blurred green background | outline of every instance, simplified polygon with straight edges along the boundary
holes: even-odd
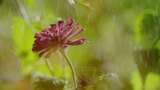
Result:
[[[82,34],[82,36],[86,37],[87,41],[84,45],[71,47],[67,49],[67,54],[71,61],[75,67],[78,79],[79,90],[160,90],[160,19],[160,0],[0,0],[0,90],[71,90],[72,82],[72,77],[70,69],[67,64],[63,61],[62,56],[58,53],[54,53],[49,59],[50,65],[55,75],[52,76],[44,63],[44,59],[39,57],[34,53],[32,51],[32,46],[35,32],[41,31],[44,28],[60,19],[66,20],[68,17],[72,17],[86,29]]]

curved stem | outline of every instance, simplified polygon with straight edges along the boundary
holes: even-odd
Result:
[[[51,68],[50,67],[49,63],[47,59],[45,59],[45,63],[51,75],[53,76],[54,74]]]
[[[60,50],[60,52],[67,62],[67,63],[69,66],[71,70],[73,78],[75,90],[77,87],[77,80],[76,73],[72,64],[67,56],[64,51],[65,50]]]

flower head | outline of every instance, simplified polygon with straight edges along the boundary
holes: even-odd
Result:
[[[85,39],[81,37],[82,38],[76,39],[72,39],[76,36],[81,32],[83,31],[83,28],[78,24],[74,22],[72,18],[69,18],[66,22],[62,20],[58,21],[56,24],[52,24],[40,32],[36,33],[35,36],[35,40],[33,46],[32,51],[37,52],[38,52],[40,56],[44,55],[45,57],[49,55],[53,52],[59,49],[69,47],[67,46],[74,45],[80,45],[84,43],[85,41]]]

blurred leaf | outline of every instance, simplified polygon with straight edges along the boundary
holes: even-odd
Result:
[[[33,84],[34,88],[33,90],[64,90],[64,86],[65,84],[63,80],[61,80],[54,78],[44,77],[40,76],[42,77],[37,77],[33,80]]]
[[[25,70],[22,71],[26,71],[24,72],[28,71],[28,69],[29,67],[31,70],[31,66],[33,62],[37,59],[37,57],[34,53],[33,55],[32,49],[32,45],[34,40],[34,34],[31,30],[27,25],[24,20],[20,17],[15,17],[13,20],[12,31],[13,39],[15,46],[15,51],[18,56],[22,59],[22,68]],[[27,70],[26,70],[24,69],[27,69]]]
[[[132,90],[142,90],[142,86],[143,88],[142,83],[142,82],[140,74],[138,71],[136,71],[132,73],[131,82],[132,84],[134,89]]]
[[[78,4],[89,9],[93,9],[91,5],[91,2],[86,0],[76,0],[77,4]]]
[[[122,7],[126,7],[123,9],[127,8],[126,9],[134,8],[137,9],[138,7],[138,10],[145,8],[155,9],[155,8],[159,9],[160,8],[156,8],[160,5],[160,1],[158,0],[153,0],[155,1],[151,0],[124,0],[120,1],[124,3],[125,4],[120,6]]]
[[[24,20],[22,18],[16,17],[18,18],[14,18],[12,28],[13,30],[12,31],[14,43],[19,54],[20,53],[21,53],[23,54],[22,55],[22,57],[26,55],[26,53],[24,52],[23,53],[21,52],[24,51],[30,51],[32,48],[32,46],[34,38],[33,39],[34,35],[34,34],[29,28],[26,24]]]
[[[141,16],[139,16],[137,20],[135,33],[136,37],[135,38],[137,39],[138,43],[139,43],[145,48],[151,48],[155,46],[155,44],[157,44],[160,37],[160,28],[159,30],[160,26],[160,16],[157,15],[156,12],[155,12],[151,10],[147,10],[149,11],[145,11]]]
[[[30,6],[32,6],[35,2],[35,0],[25,0],[27,5]]]
[[[146,79],[145,86],[145,90],[159,90],[160,88],[159,83],[160,85],[160,79],[159,75],[152,73],[148,74],[148,75]]]

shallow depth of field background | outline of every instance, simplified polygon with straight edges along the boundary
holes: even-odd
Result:
[[[80,35],[86,37],[87,41],[84,45],[71,47],[67,49],[67,54],[74,65],[77,73],[79,87],[78,90],[160,90],[160,0],[0,0],[0,90],[69,90],[72,85],[72,77],[71,72],[67,64],[63,61],[63,57],[56,51],[49,59],[54,73],[54,77],[50,74],[44,62],[43,58],[39,58],[36,54],[32,52],[32,46],[34,39],[34,34],[39,31],[58,20],[62,19],[66,20],[68,17],[72,17],[84,27],[85,31]]]

